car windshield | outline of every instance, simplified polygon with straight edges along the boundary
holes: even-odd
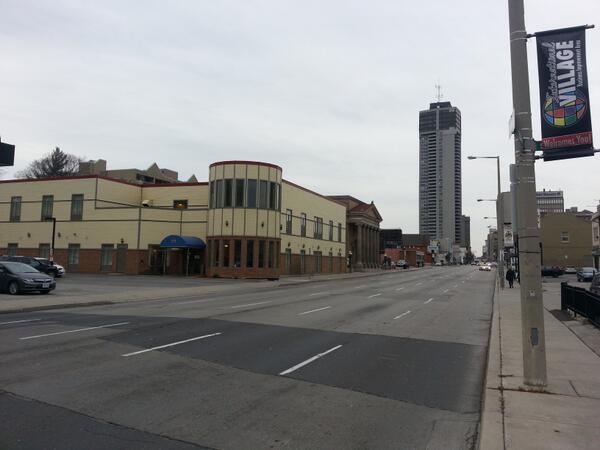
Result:
[[[19,273],[39,273],[39,271],[32,267],[26,264],[17,262],[3,262],[2,265],[7,268],[10,272],[14,274]]]

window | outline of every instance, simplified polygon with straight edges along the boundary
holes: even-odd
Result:
[[[314,219],[314,238],[317,239],[322,239],[323,235],[323,219],[315,216]]]
[[[305,273],[305,254],[306,254],[305,250],[301,250],[300,253],[300,273],[303,274]]]
[[[215,191],[216,189],[215,198],[215,207],[218,208],[222,208],[223,206],[223,180],[217,180],[216,182],[216,186]]]
[[[214,267],[218,267],[220,264],[220,240],[214,240],[213,243],[213,251],[214,249],[213,256],[214,254],[213,265]]]
[[[257,180],[253,179],[249,179],[248,181],[247,179],[247,198],[246,207],[249,208],[256,208],[257,206]]]
[[[230,263],[230,251],[229,240],[223,240],[223,267],[229,267]]]
[[[301,235],[302,237],[306,237],[306,232],[307,218],[306,213],[301,213]]]
[[[259,268],[264,268],[265,258],[265,241],[261,240],[259,242],[258,265]]]
[[[288,209],[286,211],[286,234],[292,234],[292,220],[293,214],[292,210]]]
[[[342,224],[340,223],[338,223],[338,242],[341,242],[342,240]]]
[[[241,266],[241,254],[242,244],[241,240],[234,240],[234,267],[240,268]]]
[[[269,182],[269,209],[273,210],[277,209],[278,202],[277,201],[277,183],[273,182]]]
[[[247,242],[246,257],[246,266],[247,268],[251,268],[255,265],[253,264],[254,246],[254,241],[252,240],[248,240]]]
[[[570,241],[569,237],[569,233],[564,231],[560,233],[560,239],[562,243],[569,243]]]
[[[50,244],[46,243],[41,243],[39,244],[38,255],[39,257],[48,259],[50,255]]]
[[[69,244],[68,247],[68,264],[69,266],[78,265],[79,263],[80,244]]]
[[[244,179],[236,179],[235,182],[235,207],[239,207],[242,208],[244,207],[245,181]]]
[[[329,222],[329,240],[332,241],[333,241],[333,229],[334,227],[333,222],[331,219]]]
[[[113,250],[114,246],[113,244],[101,244],[101,270],[107,271],[112,269]]]
[[[285,253],[285,269],[286,273],[290,274],[291,273],[292,257],[291,249],[290,248],[286,248]]]
[[[18,196],[14,196],[16,197],[11,197],[10,216],[10,221],[13,222],[19,222],[21,217],[21,209],[22,197]]]
[[[214,208],[215,206],[214,198],[215,192],[215,185],[213,181],[212,180],[209,184],[209,208]]]
[[[16,243],[8,243],[7,246],[7,255],[10,256],[16,256],[18,252],[18,244]]]
[[[233,206],[233,180],[231,179],[226,179],[224,180],[225,184],[225,190],[224,207],[229,208]]]
[[[260,180],[259,189],[259,208],[262,209],[267,209],[268,205],[268,182],[263,180]]]
[[[268,267],[270,268],[274,268],[275,266],[275,254],[274,247],[275,249],[275,244],[273,241],[269,241],[268,244]]]
[[[173,200],[173,208],[176,209],[187,209],[188,207],[188,200],[186,199],[182,199],[184,200]]]
[[[42,199],[41,221],[42,220],[46,220],[53,217],[53,195],[44,195]]]
[[[83,217],[84,194],[73,194],[71,201],[71,221],[81,221]]]

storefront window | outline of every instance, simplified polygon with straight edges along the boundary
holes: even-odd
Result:
[[[260,268],[264,268],[265,262],[265,241],[261,240],[259,242],[258,267]]]
[[[234,267],[239,268],[241,267],[241,252],[242,244],[241,240],[235,240],[234,243]]]
[[[229,267],[230,265],[230,253],[229,240],[223,240],[223,267]]]
[[[254,241],[253,240],[249,240],[247,241],[246,262],[246,267],[248,268],[252,268],[253,266],[254,245]]]

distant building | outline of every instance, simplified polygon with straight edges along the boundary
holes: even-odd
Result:
[[[385,255],[389,257],[392,261],[396,262],[400,260],[404,260],[411,266],[421,266],[425,264],[430,264],[433,262],[432,255],[428,249],[430,242],[429,237],[425,235],[415,234],[402,234],[402,241],[400,247],[387,247],[382,250]],[[393,245],[392,241],[388,240],[389,245]],[[391,230],[382,230],[382,232],[389,231]]]
[[[401,248],[403,244],[402,233],[402,229],[381,229],[380,232],[380,251],[386,248]]]
[[[178,180],[178,172],[170,169],[160,168],[154,162],[147,170],[134,169],[119,169],[107,170],[107,161],[102,159],[80,162],[78,175],[95,175],[113,179],[117,179],[131,183],[138,184],[158,184],[179,183],[183,182],[194,183],[199,182],[194,175],[185,181]]]
[[[470,216],[461,215],[461,235],[460,242],[461,246],[468,250],[471,246],[470,239]]]
[[[419,222],[419,232],[436,240],[447,240],[450,246],[461,241],[462,186],[461,181],[461,114],[458,108],[452,106],[450,102],[431,103],[429,109],[420,111],[419,116]]]
[[[597,207],[597,211],[593,214],[591,219],[592,225],[592,255],[595,268],[600,270],[600,203]]]
[[[560,213],[564,212],[564,205],[563,190],[555,191],[543,189],[542,191],[537,191],[536,196],[538,213],[556,212]]]
[[[550,213],[542,214],[540,218],[540,225],[541,255],[542,265],[563,267],[567,266],[580,267],[592,265],[592,223],[589,217],[580,216],[572,212],[563,212],[561,213]]]

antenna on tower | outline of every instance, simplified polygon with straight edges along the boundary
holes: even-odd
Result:
[[[438,104],[443,99],[442,88],[443,87],[439,84],[439,80],[435,85],[436,91],[436,97]]]

